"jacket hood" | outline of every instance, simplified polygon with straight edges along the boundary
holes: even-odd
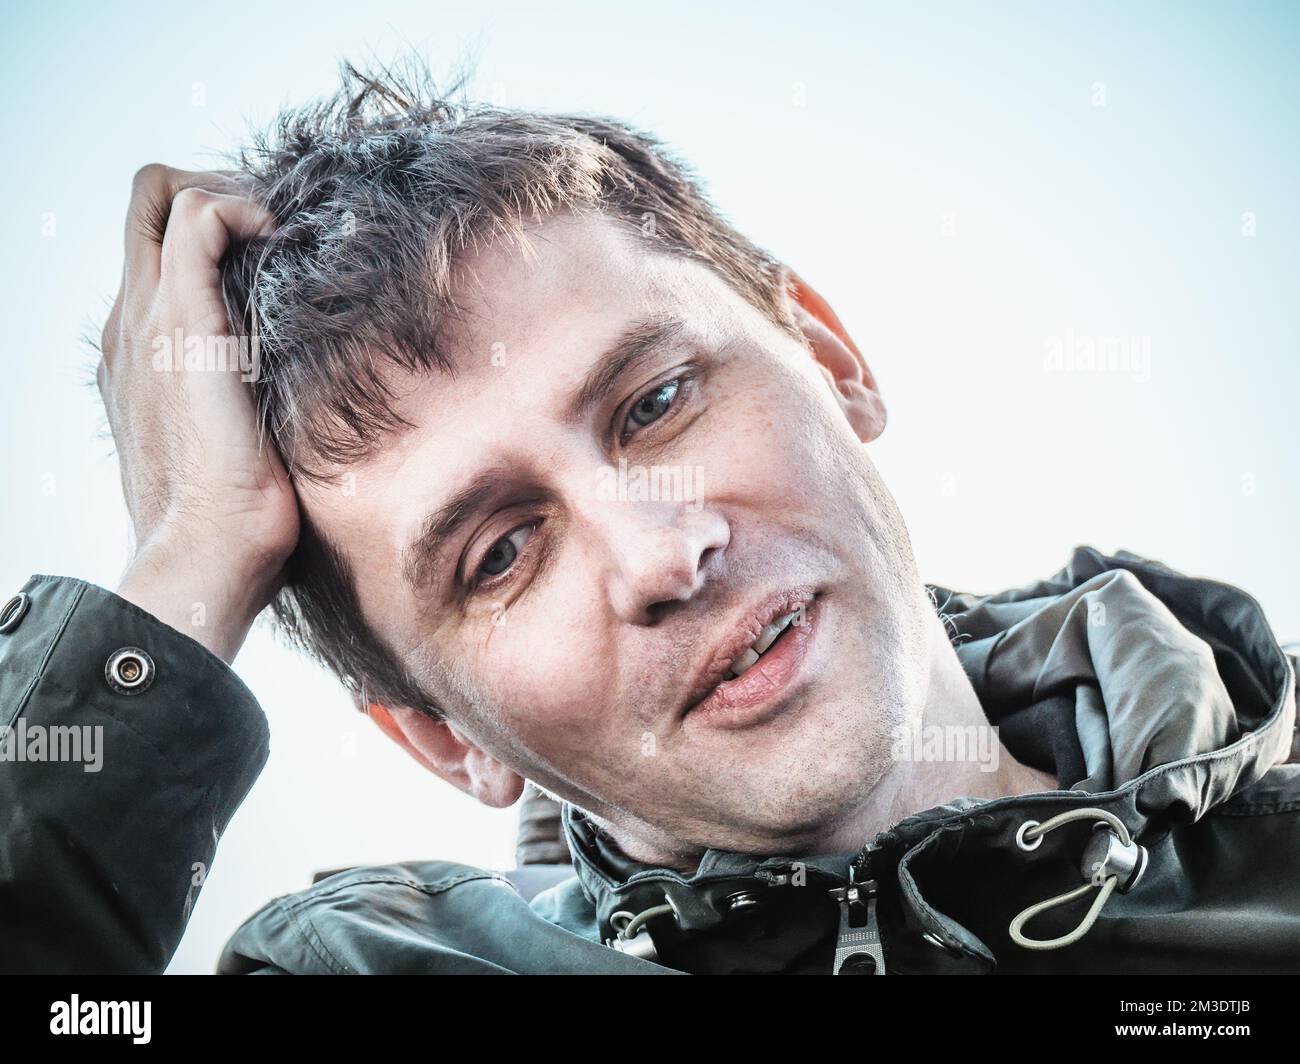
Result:
[[[1008,915],[1080,883],[1080,857],[1097,817],[1088,813],[1024,847],[1023,827],[1072,811],[1099,810],[1121,821],[1133,839],[1149,847],[1180,825],[1197,821],[1290,756],[1295,722],[1295,674],[1256,601],[1233,586],[1183,575],[1124,551],[1112,557],[1080,547],[1060,573],[1025,587],[983,597],[933,588],[960,660],[999,739],[1017,760],[1056,776],[1060,790],[995,799],[961,799],[911,815],[848,855],[749,855],[710,850],[691,874],[631,862],[581,811],[566,803],[561,817],[579,881],[595,910],[603,936],[613,936],[615,914],[671,905],[672,916],[650,925],[667,964],[689,960],[693,970],[770,971],[826,959],[840,914],[825,894],[850,880],[880,882],[880,916],[892,956],[911,964],[918,951],[939,949],[956,969],[989,970],[997,963],[986,938],[1002,943]],[[815,890],[771,890],[792,885]]]

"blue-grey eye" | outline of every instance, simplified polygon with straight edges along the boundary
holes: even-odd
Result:
[[[663,384],[638,399],[629,412],[628,417],[639,426],[644,427],[661,418],[671,407],[679,390],[680,382],[675,379]]]
[[[483,559],[479,567],[480,574],[491,576],[499,575],[509,569],[514,563],[528,536],[532,533],[534,526],[526,525],[513,530],[511,533],[495,542]],[[516,541],[521,533],[525,535],[522,541]]]

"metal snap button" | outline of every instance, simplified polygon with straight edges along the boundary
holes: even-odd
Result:
[[[137,694],[148,688],[152,682],[155,674],[155,667],[152,658],[144,651],[138,648],[127,647],[118,650],[108,658],[105,668],[105,677],[109,686],[120,694],[129,695]]]
[[[751,910],[760,906],[761,902],[757,894],[752,891],[740,891],[729,896],[724,900],[731,912]]]
[[[0,634],[8,634],[17,629],[30,607],[30,598],[26,593],[20,592],[9,599],[0,611]]]

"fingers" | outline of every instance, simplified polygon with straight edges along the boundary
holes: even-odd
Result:
[[[272,233],[276,227],[273,216],[247,196],[248,176],[233,172],[190,172],[155,164],[143,168],[135,175],[126,224],[125,249],[121,287],[101,336],[101,391],[121,340],[121,330],[149,320],[159,309],[159,296],[171,301],[164,315],[169,319],[209,320],[218,315],[223,318],[218,263],[232,239],[247,239]]]
[[[175,198],[180,192],[192,188],[206,189],[224,195],[243,196],[247,194],[246,179],[233,172],[202,172],[178,170],[161,164],[149,164],[138,171],[134,177],[125,230],[125,248],[124,293],[150,291],[157,286],[161,268],[161,254]]]
[[[216,192],[192,184],[178,192],[174,198],[161,250],[161,276],[169,291],[178,292],[194,291],[198,285],[214,288],[218,265],[232,239],[245,240],[268,235],[275,230],[275,221],[268,211],[249,199]]]

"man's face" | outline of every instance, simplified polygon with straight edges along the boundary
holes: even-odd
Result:
[[[901,520],[814,355],[701,265],[649,249],[606,218],[550,218],[532,231],[532,256],[500,243],[463,260],[458,296],[464,313],[446,337],[454,375],[389,373],[397,410],[410,426],[331,486],[302,488],[309,516],[350,561],[365,617],[441,704],[456,731],[505,766],[600,817],[624,837],[746,851],[773,850],[810,839],[853,808],[886,770],[892,730],[916,718],[925,696],[929,665],[922,619],[927,609]],[[794,613],[794,621],[746,673],[724,681],[728,666],[768,624]]]

